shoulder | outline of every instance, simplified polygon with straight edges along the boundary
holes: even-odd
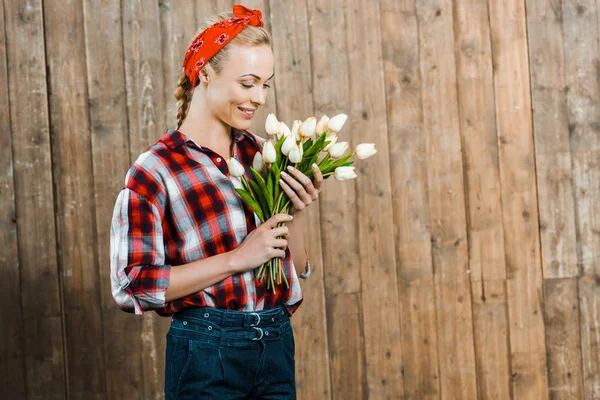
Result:
[[[161,139],[151,146],[145,151],[141,153],[129,169],[126,175],[124,184],[125,188],[132,190],[152,203],[160,203],[164,200],[166,189],[166,184],[168,177],[172,174],[170,170],[171,160],[170,149]]]

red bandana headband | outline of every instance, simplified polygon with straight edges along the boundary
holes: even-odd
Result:
[[[194,40],[189,47],[187,51],[182,66],[194,88],[197,84],[198,76],[201,70],[211,58],[238,34],[248,24],[258,27],[263,27],[262,15],[261,11],[249,9],[241,5],[234,5],[233,10],[235,17],[215,24],[202,31]]]

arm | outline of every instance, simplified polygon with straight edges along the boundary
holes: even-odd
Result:
[[[288,223],[287,224],[289,231],[288,244],[294,264],[297,269],[303,268],[306,263],[306,252],[304,242],[304,224],[303,217],[304,213],[300,211],[294,214],[294,220]]]

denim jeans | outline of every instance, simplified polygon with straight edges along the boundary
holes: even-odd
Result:
[[[174,315],[167,335],[165,381],[165,400],[208,399],[296,399],[294,360],[295,346],[294,337],[288,313],[282,305],[273,309],[255,312],[241,312],[204,307],[200,308],[186,308]]]

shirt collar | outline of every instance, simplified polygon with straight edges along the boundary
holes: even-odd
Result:
[[[168,148],[173,149],[188,142],[196,143],[187,136],[181,132],[175,129],[169,128],[159,141],[164,143]],[[250,133],[244,130],[239,130],[235,128],[232,128],[233,137],[233,141],[237,143],[246,138],[251,138]],[[197,146],[201,149],[203,147]]]

